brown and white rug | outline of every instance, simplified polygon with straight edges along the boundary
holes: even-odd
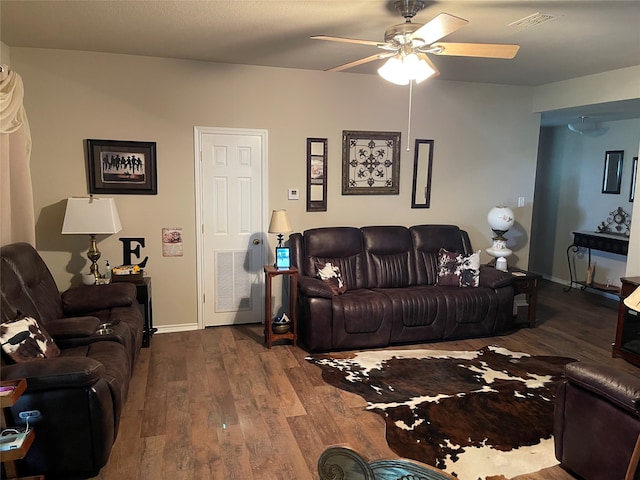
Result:
[[[438,467],[464,480],[474,480],[494,475],[512,476],[539,470],[556,464],[552,438],[554,398],[565,364],[575,360],[564,357],[534,356],[489,345],[478,351],[410,350],[377,350],[308,356],[307,360],[320,366],[324,380],[331,385],[360,395],[367,401],[369,409],[383,416],[387,425],[386,434],[389,447],[400,456],[413,459]]]

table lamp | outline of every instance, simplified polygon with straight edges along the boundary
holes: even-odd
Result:
[[[268,232],[277,234],[278,243],[276,247],[276,261],[275,266],[281,269],[285,269],[290,267],[289,249],[283,245],[283,233],[293,232],[287,215],[286,210],[282,209],[280,210],[273,210],[269,227]]]
[[[119,232],[122,228],[116,206],[113,198],[98,198],[91,196],[89,197],[76,197],[68,198],[62,230],[62,234],[86,234],[90,235],[90,248],[86,255],[92,262],[90,269],[96,280],[101,278],[98,267],[97,262],[101,255],[96,243],[96,235],[101,234],[113,234]]]
[[[493,241],[492,246],[485,251],[490,255],[496,257],[496,269],[507,272],[507,266],[506,257],[512,254],[512,250],[508,249],[506,245],[507,241],[504,235],[515,223],[514,213],[511,209],[502,205],[492,208],[489,212],[487,218],[489,224],[495,235],[492,239]]]

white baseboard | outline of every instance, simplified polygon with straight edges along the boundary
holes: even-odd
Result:
[[[156,326],[157,329],[156,334],[182,332],[187,331],[198,330],[198,323],[193,323],[191,324],[176,324],[172,325]]]

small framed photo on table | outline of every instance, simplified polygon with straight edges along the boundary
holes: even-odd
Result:
[[[291,265],[290,260],[290,251],[289,247],[276,247],[276,263],[275,265],[277,269],[282,270],[286,270],[290,269]]]

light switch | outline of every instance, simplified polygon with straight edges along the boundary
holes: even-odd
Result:
[[[299,200],[299,189],[297,188],[291,188],[289,189],[288,190],[288,199],[291,200]]]

